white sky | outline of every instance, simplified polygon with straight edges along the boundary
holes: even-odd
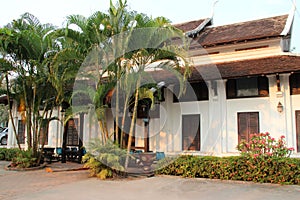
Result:
[[[80,14],[88,17],[96,11],[106,11],[109,7],[109,0],[52,0],[48,1],[38,0],[1,0],[0,15],[0,28],[15,19],[19,18],[21,14],[28,12],[36,16],[43,23],[51,23],[58,26],[62,26],[66,16],[73,14]],[[261,18],[274,16],[284,14],[288,14],[292,8],[293,0],[220,0],[216,5],[214,15],[214,25],[220,25],[227,24]],[[202,18],[210,16],[212,11],[212,7],[214,0],[128,0],[129,9],[141,12],[154,17],[163,16],[169,19],[174,23],[178,23]],[[300,41],[296,40],[296,36],[300,36],[300,11],[296,10],[295,21],[293,36],[294,37],[292,45],[296,47],[296,51],[300,53]],[[300,10],[300,0],[297,1],[297,6]],[[113,0],[115,3],[117,0]]]

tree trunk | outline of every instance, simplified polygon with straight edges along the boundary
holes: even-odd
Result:
[[[5,79],[6,77],[6,81],[7,97],[8,100],[9,114],[12,124],[13,128],[13,130],[17,143],[18,147],[21,151],[21,148],[19,140],[17,133],[15,124],[12,113],[11,106],[12,106],[10,100],[9,84],[8,74],[6,74]]]
[[[133,113],[131,123],[129,134],[129,136],[127,146],[127,154],[125,162],[125,169],[129,168],[128,167],[129,159],[129,155],[131,148],[132,137],[135,124],[137,110],[138,104],[139,88],[140,82],[140,78],[138,78],[136,86],[135,97]]]

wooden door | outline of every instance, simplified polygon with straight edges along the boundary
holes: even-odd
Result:
[[[250,134],[259,133],[259,113],[257,112],[240,112],[242,113],[238,113],[238,140],[239,144],[242,140],[249,142],[250,137],[249,139]]]
[[[197,115],[183,115],[182,118],[182,149],[185,150],[191,150],[200,151],[200,115],[196,114]]]
[[[68,129],[67,130],[66,145],[69,146],[78,146],[79,144],[79,136],[80,124],[78,119],[76,118],[68,120],[68,126],[67,124]]]

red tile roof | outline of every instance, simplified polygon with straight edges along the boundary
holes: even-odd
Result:
[[[278,73],[287,73],[291,72],[300,71],[300,56],[288,55],[280,55],[278,56],[274,56],[261,58],[227,62],[219,63],[215,65],[202,65],[194,67],[193,73],[190,79],[192,81],[204,78],[206,80],[218,78],[222,77],[223,78],[234,78],[246,76],[264,75]]]
[[[182,23],[176,24],[174,24],[175,27],[183,31],[183,32],[187,32],[195,29],[202,23],[206,20],[204,19],[198,19],[200,20],[196,20]]]
[[[272,74],[281,73],[286,73],[300,71],[300,56],[288,55],[277,55],[279,56],[274,56],[254,59],[250,59],[237,61],[225,62],[216,64],[204,65],[200,65],[193,68],[192,74],[188,81],[194,82],[201,80],[225,79],[232,78],[236,78],[246,76],[256,76]],[[163,80],[168,84],[175,83],[177,79],[172,73],[165,71],[156,71],[151,73],[152,77],[158,82]]]
[[[285,26],[288,15],[281,15],[283,16],[278,16],[262,19],[244,22],[227,25],[214,27],[208,27],[201,32],[195,39],[204,47],[206,46],[210,46],[227,43],[237,42],[241,41],[258,39],[270,37],[279,37]]]

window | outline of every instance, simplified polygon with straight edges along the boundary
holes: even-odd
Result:
[[[182,102],[197,101],[208,100],[209,96],[208,94],[208,90],[207,86],[205,82],[197,82],[195,83],[191,83],[187,85],[186,91],[184,94],[183,93],[179,99],[178,100],[179,89],[179,85],[176,85],[174,89],[173,102]]]
[[[289,79],[290,83],[290,93],[291,95],[300,94],[300,73],[293,73],[290,77]]]
[[[75,119],[70,119],[68,122],[67,139],[67,146],[75,146],[79,145],[79,134],[78,136],[79,131],[77,130],[81,130],[79,128],[79,122],[77,118]]]
[[[257,112],[241,112],[239,113],[238,114],[238,143],[239,143],[243,140],[249,142],[249,138],[250,134],[259,133],[259,113]]]
[[[48,143],[48,121],[47,119],[43,119],[42,124],[40,131],[40,144],[43,144],[43,141],[46,146]]]
[[[248,78],[228,79],[226,83],[227,98],[230,99],[235,98],[256,97],[265,97],[269,95],[269,91],[268,78],[266,77],[252,77]]]
[[[185,150],[191,150],[200,151],[200,115],[196,114],[198,115],[183,115],[182,118],[182,149]]]
[[[246,79],[237,79],[236,82],[237,97],[257,96],[258,96],[258,86],[257,79],[255,78],[248,78]]]
[[[25,144],[25,122],[21,121],[23,120],[18,120],[18,139],[20,144]]]

